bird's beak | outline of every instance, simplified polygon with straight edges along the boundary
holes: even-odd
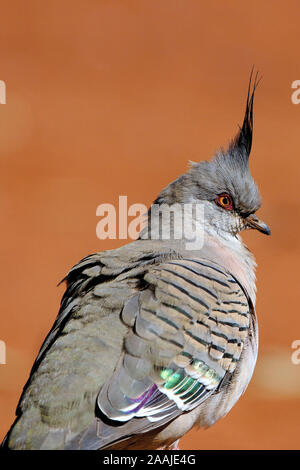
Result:
[[[267,235],[271,235],[271,231],[267,224],[258,218],[256,215],[252,214],[245,219],[246,225],[246,227],[255,229]]]

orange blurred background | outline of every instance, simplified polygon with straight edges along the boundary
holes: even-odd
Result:
[[[181,442],[181,449],[299,449],[300,397],[300,365],[291,364],[292,342],[300,338],[298,266],[299,260],[299,141],[300,105],[291,104],[292,82],[300,78],[299,45],[299,1],[280,2],[265,0],[246,2],[235,1],[165,0],[52,0],[48,2],[11,0],[1,7],[0,50],[0,79],[6,82],[6,105],[0,105],[0,207],[2,220],[1,241],[1,306],[0,339],[6,343],[7,365],[0,364],[0,439],[4,436],[14,418],[15,407],[37,352],[57,313],[64,286],[55,287],[69,268],[87,254],[120,246],[125,240],[99,240],[96,236],[96,207],[102,203],[117,204],[119,195],[128,195],[128,203],[150,204],[162,188],[186,170],[188,161],[206,159],[234,136],[243,116],[250,69],[254,63],[264,77],[256,93],[253,149],[251,156],[251,170],[261,190],[264,203],[259,215],[272,227],[272,238],[251,231],[243,236],[258,261],[258,297],[257,308],[260,330],[260,348],[258,364],[251,385],[229,415],[209,430],[192,430]]]

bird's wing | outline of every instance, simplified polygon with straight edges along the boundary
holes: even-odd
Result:
[[[18,418],[9,436],[8,445],[14,448],[102,448],[138,433],[150,431],[169,422],[181,413],[191,410],[220,388],[225,378],[232,374],[240,357],[249,326],[249,307],[246,296],[238,282],[229,274],[206,260],[176,259],[165,261],[159,253],[137,254],[135,247],[121,251],[115,250],[104,256],[94,255],[85,259],[68,274],[68,286],[59,315],[41,350],[18,406]]]
[[[145,269],[147,263],[152,262],[158,253],[141,254],[136,248],[129,246],[118,249],[91,255],[83,259],[71,269],[66,278],[67,286],[56,321],[43,344],[26,383],[16,411],[17,417],[5,441],[6,446],[17,449],[52,448],[64,448],[69,439],[88,426],[93,419],[96,399],[99,390],[113,371],[122,351],[123,338],[128,329],[120,320],[120,312],[126,299],[133,295],[137,281],[134,276]]]
[[[131,297],[124,306],[121,316],[124,323],[130,327],[130,331],[125,340],[122,356],[113,375],[101,389],[97,402],[101,415],[106,418],[104,426],[99,425],[97,430],[98,438],[87,439],[87,434],[83,433],[81,444],[77,439],[77,445],[82,446],[83,441],[88,448],[103,448],[135,434],[150,431],[171,421],[181,413],[190,411],[220,389],[231,377],[241,356],[245,339],[248,333],[250,321],[250,312],[247,296],[235,278],[210,261],[198,259],[177,259],[149,268],[141,282],[142,291]],[[109,429],[107,422],[117,423],[118,427]]]

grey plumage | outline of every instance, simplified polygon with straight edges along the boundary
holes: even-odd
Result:
[[[246,388],[252,375],[257,355],[257,331],[255,310],[255,261],[237,234],[244,228],[255,228],[268,234],[268,227],[253,214],[261,206],[258,191],[249,171],[248,162],[252,141],[254,86],[251,92],[250,82],[243,126],[227,151],[221,150],[212,161],[193,164],[187,173],[165,188],[156,200],[157,204],[182,204],[199,201],[205,205],[204,244],[200,249],[186,250],[185,239],[145,239],[142,232],[139,240],[118,249],[88,256],[75,266],[66,277],[67,287],[56,322],[41,348],[19,403],[16,420],[3,445],[15,449],[38,449],[169,448],[195,424],[205,427],[210,426],[228,412]]]

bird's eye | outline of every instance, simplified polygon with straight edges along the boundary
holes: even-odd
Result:
[[[230,195],[226,193],[222,193],[224,194],[219,195],[215,201],[217,205],[218,205],[224,209],[227,210],[232,210],[233,208],[233,201]]]

